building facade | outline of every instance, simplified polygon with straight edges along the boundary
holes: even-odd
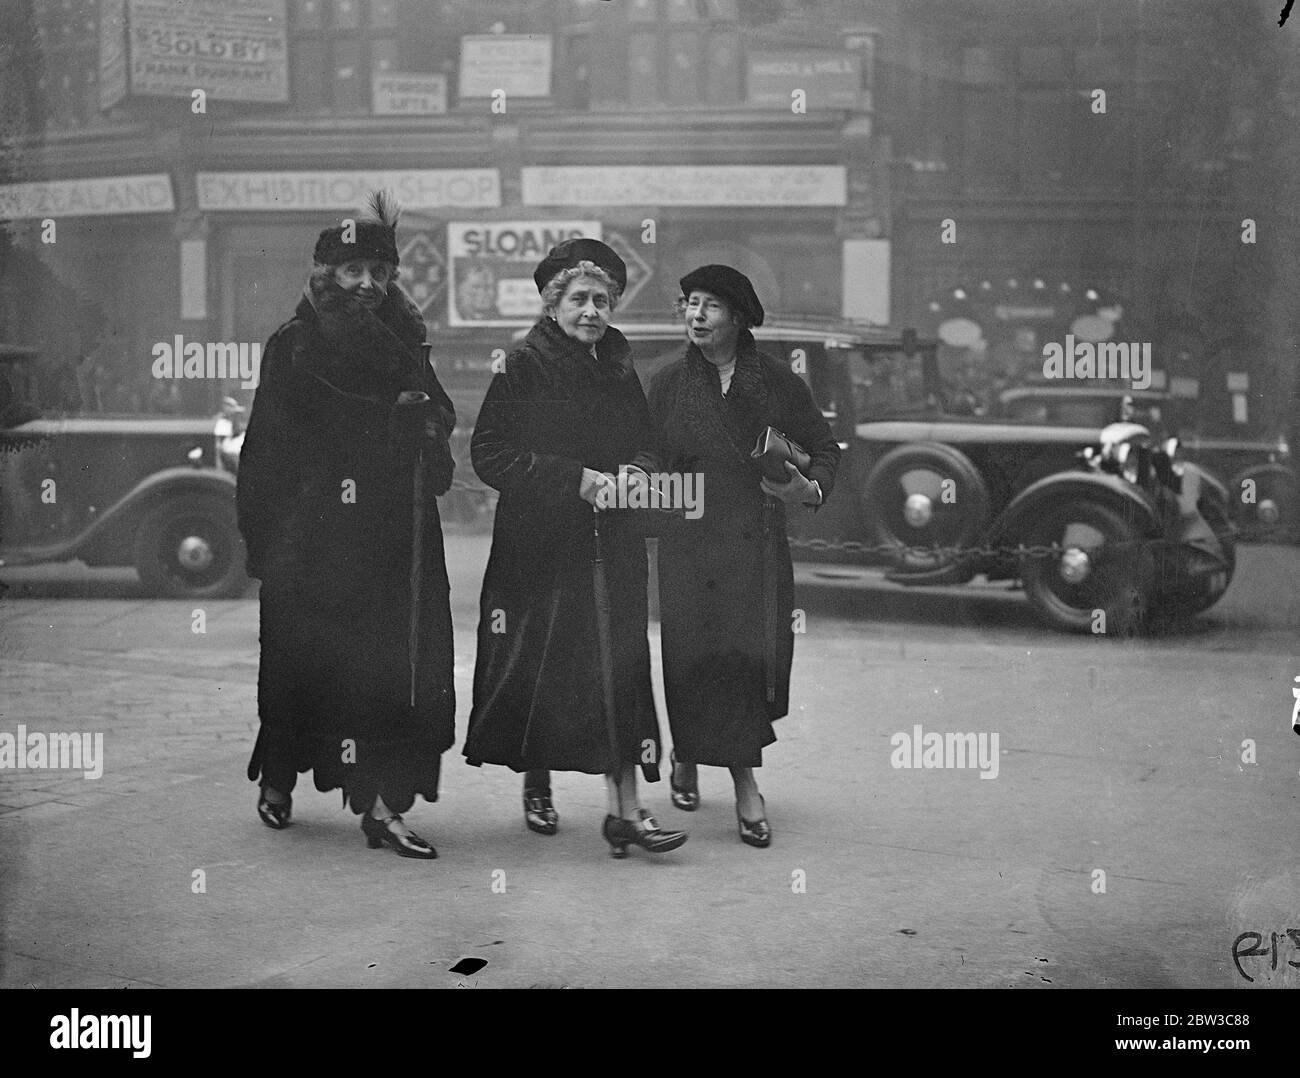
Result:
[[[370,186],[389,186],[406,208],[400,233],[405,281],[437,337],[486,339],[529,321],[537,299],[526,272],[553,239],[597,231],[629,261],[628,316],[666,313],[681,272],[704,261],[726,261],[748,272],[773,312],[890,321],[952,336],[950,362],[981,370],[1029,367],[1043,344],[1084,317],[1157,344],[1164,368],[1200,393],[1242,371],[1253,395],[1286,365],[1254,323],[1250,284],[1266,292],[1258,247],[1224,242],[1250,214],[1239,205],[1259,166],[1261,75],[1222,42],[1251,46],[1222,3],[923,0],[193,0],[184,10],[153,0],[18,0],[30,23],[42,116],[0,176],[0,217],[9,221],[11,267],[36,261],[78,302],[29,303],[30,272],[0,275],[0,336],[42,345],[65,359],[90,353],[126,385],[116,400],[162,401],[150,367],[159,341],[262,342],[297,302],[316,231],[357,213]],[[231,385],[180,384],[167,406],[208,410]]]

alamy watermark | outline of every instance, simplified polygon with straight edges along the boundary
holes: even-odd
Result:
[[[241,388],[256,388],[258,384],[262,346],[256,342],[211,342],[185,341],[182,335],[176,334],[172,342],[158,342],[150,349],[154,360],[151,370],[154,379],[241,379]]]
[[[0,770],[15,769],[81,770],[85,779],[99,779],[103,773],[103,733],[28,732],[25,725],[19,724],[16,735],[8,732],[0,732]]]
[[[979,768],[981,779],[997,779],[1000,763],[999,733],[923,732],[921,724],[914,724],[911,733],[899,732],[892,735],[890,741],[893,748],[890,758],[891,766],[896,769],[956,769]]]
[[[620,466],[616,483],[603,485],[596,493],[596,507],[602,509],[659,509],[684,512],[686,519],[699,519],[703,513],[704,477],[703,473],[647,473],[636,467]]]
[[[1047,379],[1122,379],[1131,381],[1133,389],[1142,390],[1149,388],[1152,380],[1152,345],[1148,342],[1102,342],[1076,341],[1073,335],[1067,333],[1064,346],[1054,341],[1043,346],[1043,377]]]

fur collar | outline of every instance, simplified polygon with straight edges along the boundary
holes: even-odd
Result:
[[[596,353],[594,357],[583,343],[567,336],[553,319],[543,316],[530,330],[523,342],[547,365],[571,371],[588,381],[603,382],[616,382],[636,377],[632,361],[630,345],[620,331],[609,326],[596,346]]]
[[[361,393],[380,391],[385,397],[400,389],[416,388],[423,363],[419,347],[427,331],[418,309],[395,282],[389,284],[384,302],[374,312],[367,309],[356,296],[340,287],[329,272],[312,272],[296,314],[307,321],[314,321],[327,347],[319,353],[306,354],[302,360],[311,372],[340,388]]]

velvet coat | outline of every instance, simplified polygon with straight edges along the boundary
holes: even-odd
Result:
[[[464,751],[469,764],[497,763],[519,771],[542,768],[599,774],[614,771],[602,686],[593,580],[594,508],[578,496],[583,466],[617,475],[620,465],[653,466],[651,421],[626,339],[611,327],[598,343],[595,356],[545,316],[534,326],[489,385],[471,442],[471,457],[477,476],[500,492],[480,606],[473,704]],[[645,534],[638,510],[603,509],[599,520],[610,602],[619,762],[640,763],[648,780],[658,780],[659,733],[650,680]]]
[[[730,389],[724,398],[716,367],[691,343],[682,359],[662,369],[651,381],[648,398],[665,470],[703,474],[703,513],[696,521],[673,515],[660,533],[658,570],[662,650],[668,718],[678,761],[719,766],[761,766],[762,748],[776,740],[770,723],[788,713],[793,644],[793,573],[786,531],[786,505],[760,490],[761,473],[749,454],[763,429],[770,424],[800,444],[813,458],[806,475],[819,483],[825,499],[832,491],[841,450],[804,382],[785,364],[757,350],[751,333],[741,332]]]
[[[395,284],[373,314],[336,286],[314,278],[292,319],[277,330],[266,346],[239,464],[237,508],[251,575],[261,578],[258,704],[261,727],[248,774],[286,793],[299,773],[312,769],[318,790],[342,788],[344,799],[358,814],[371,808],[377,792],[396,813],[409,810],[417,793],[431,801],[437,798],[440,756],[454,741],[453,647],[448,584],[436,497],[450,485],[452,464],[446,443],[455,412],[419,348],[426,329],[419,313]],[[420,562],[419,650],[414,707],[408,649],[412,596],[414,476],[417,449],[424,453],[426,516]],[[432,399],[420,417],[394,403],[403,390],[422,390]]]

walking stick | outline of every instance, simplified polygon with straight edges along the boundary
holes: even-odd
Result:
[[[426,506],[424,500],[424,492],[426,488],[427,462],[422,448],[417,451],[413,472],[413,508],[412,553],[409,583],[411,599],[411,607],[408,634],[408,655],[410,667],[410,707],[415,708],[420,646],[419,624],[422,604],[423,554]]]
[[[592,564],[597,636],[606,726],[613,765],[614,780],[620,818],[623,811],[621,782],[622,764],[616,718],[612,641],[610,622],[610,604],[599,521],[601,512],[593,506],[594,555]]]
[[[412,474],[412,543],[409,575],[410,611],[408,630],[408,657],[410,672],[410,707],[415,708],[420,654],[420,621],[422,602],[423,556],[427,506],[426,497],[428,465],[423,448],[424,433],[422,427],[417,436],[415,457]],[[402,391],[397,402],[399,406],[423,410],[430,400],[428,394],[421,391]],[[422,345],[425,351],[426,361],[430,344]]]

